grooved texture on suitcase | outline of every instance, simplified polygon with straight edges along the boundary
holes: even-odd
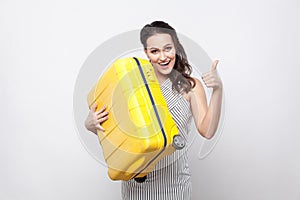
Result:
[[[157,79],[154,73],[152,65],[146,59],[123,58],[115,61],[107,70],[98,81],[88,95],[88,103],[90,107],[97,101],[98,106],[97,110],[101,109],[106,104],[109,111],[108,119],[101,124],[105,130],[104,132],[98,130],[98,135],[106,162],[109,168],[108,172],[109,176],[112,180],[128,180],[134,177],[140,177],[144,176],[153,170],[157,162],[163,157],[174,152],[174,148],[172,147],[173,137],[179,134],[176,124],[168,110],[167,104],[163,96]]]

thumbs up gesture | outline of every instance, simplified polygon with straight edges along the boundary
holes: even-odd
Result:
[[[206,87],[216,89],[222,88],[222,82],[220,78],[217,73],[217,66],[219,61],[217,60],[215,60],[212,65],[211,71],[208,72],[203,74],[202,77],[203,82],[205,83]]]

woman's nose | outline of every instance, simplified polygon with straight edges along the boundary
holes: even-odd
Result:
[[[164,51],[161,51],[160,54],[159,59],[162,61],[166,59],[166,56]]]

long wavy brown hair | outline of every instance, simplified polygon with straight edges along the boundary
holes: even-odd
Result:
[[[175,88],[178,92],[182,92],[183,91],[188,92],[193,88],[195,87],[195,81],[190,75],[192,72],[192,68],[188,62],[187,57],[185,51],[183,47],[179,41],[177,34],[174,28],[169,25],[168,23],[161,21],[155,21],[150,24],[145,25],[140,32],[140,39],[142,44],[145,50],[147,47],[147,39],[152,36],[156,34],[169,34],[171,37],[173,41],[175,48],[176,52],[175,63],[173,69],[170,74],[167,75],[170,79],[172,83],[172,88],[174,89]]]

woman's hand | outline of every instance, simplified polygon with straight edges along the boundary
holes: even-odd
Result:
[[[90,131],[96,134],[97,134],[97,130],[105,131],[103,127],[100,124],[108,119],[108,111],[105,111],[106,107],[107,106],[103,106],[100,110],[96,111],[97,107],[97,103],[94,103],[91,108],[88,115],[86,120],[85,121],[85,127]]]
[[[212,66],[212,67],[211,71],[206,73],[202,75],[202,79],[206,86],[206,87],[210,88],[217,89],[222,88],[222,82],[220,78],[217,73],[217,65],[219,61],[217,60],[215,60]]]

